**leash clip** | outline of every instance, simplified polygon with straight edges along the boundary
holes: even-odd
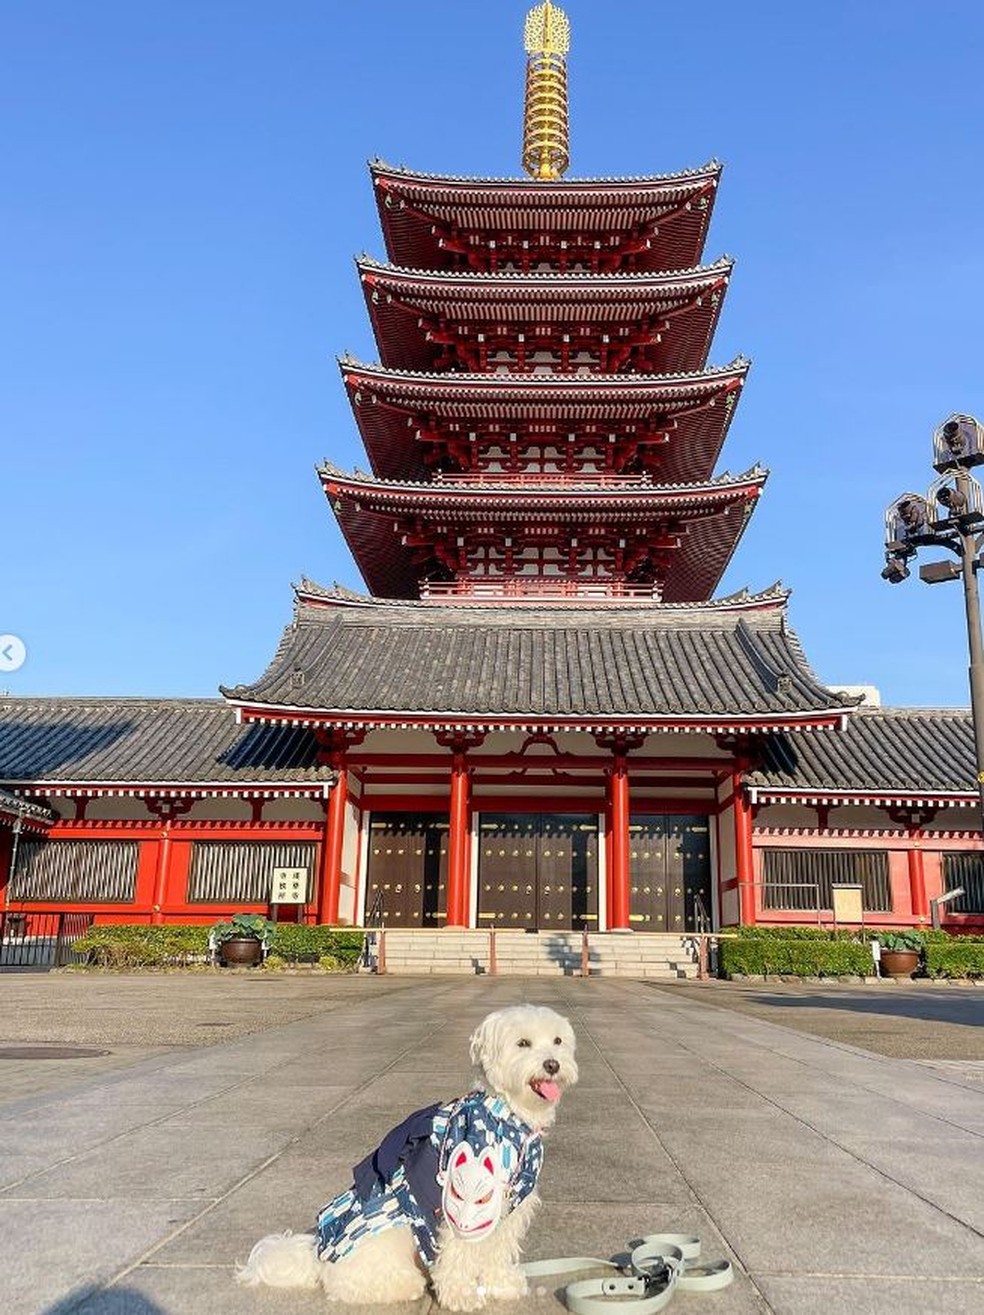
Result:
[[[673,1272],[670,1266],[664,1262],[660,1262],[638,1273],[637,1277],[643,1281],[646,1296],[652,1296],[657,1295],[665,1289],[672,1277]]]

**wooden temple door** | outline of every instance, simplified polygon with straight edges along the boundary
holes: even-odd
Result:
[[[537,844],[537,894],[536,925],[541,930],[559,929],[566,930],[597,926],[597,818],[593,815],[540,814]]]
[[[521,814],[482,814],[479,823],[479,920],[482,925],[535,930],[569,930],[597,924],[597,820],[595,815]]]
[[[704,816],[662,815],[633,815],[630,822],[630,922],[635,930],[682,933],[697,930],[696,908],[698,894],[706,908],[710,908],[710,866],[708,821]]]
[[[448,818],[433,814],[396,813],[371,815],[368,872],[367,914],[371,913],[378,901],[384,926],[429,927],[440,926],[446,913],[446,893],[448,850]]]
[[[479,924],[507,928],[536,928],[536,855],[539,830],[539,817],[534,814],[481,814],[479,821]]]

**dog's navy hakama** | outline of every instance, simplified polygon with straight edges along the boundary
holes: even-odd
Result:
[[[324,1206],[317,1220],[318,1259],[331,1263],[349,1254],[361,1240],[395,1226],[410,1226],[422,1261],[429,1267],[436,1255],[436,1232],[442,1218],[440,1176],[445,1175],[452,1150],[467,1140],[476,1154],[489,1147],[496,1147],[507,1180],[506,1209],[512,1210],[534,1190],[540,1171],[543,1155],[541,1135],[519,1120],[502,1097],[477,1090],[456,1102],[428,1107],[414,1114],[390,1132],[377,1149],[353,1169],[353,1187]]]

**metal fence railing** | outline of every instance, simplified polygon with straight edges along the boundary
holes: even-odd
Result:
[[[74,912],[40,912],[8,909],[0,912],[0,969],[15,968],[54,968],[80,961],[81,957],[72,950],[73,942],[84,935],[93,924],[94,918],[92,914]]]

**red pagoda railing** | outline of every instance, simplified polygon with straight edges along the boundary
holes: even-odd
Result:
[[[635,584],[617,581],[556,579],[539,577],[504,577],[495,579],[466,579],[454,581],[420,581],[420,595],[422,599],[449,599],[458,598],[493,603],[507,599],[512,603],[520,603],[525,599],[534,602],[586,599],[596,601],[610,600],[647,602],[660,601],[659,586],[652,584]]]
[[[653,482],[648,473],[627,475],[601,471],[568,472],[560,471],[465,471],[461,472],[435,471],[434,482],[476,485],[516,485],[531,489],[541,486],[565,487],[576,486],[650,487]]]

